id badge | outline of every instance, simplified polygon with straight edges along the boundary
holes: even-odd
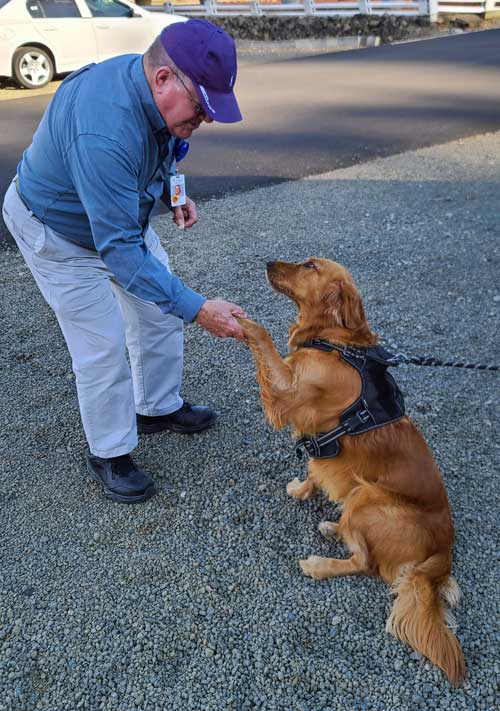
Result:
[[[185,177],[183,174],[176,174],[170,178],[170,187],[171,205],[172,207],[181,206],[186,204]]]

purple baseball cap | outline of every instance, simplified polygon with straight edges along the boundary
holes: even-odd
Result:
[[[243,119],[233,90],[237,72],[236,50],[234,40],[225,31],[208,21],[199,19],[192,19],[174,23],[164,28],[160,35],[163,46],[174,63],[193,83],[202,106],[208,115],[216,121],[224,123],[238,122]]]

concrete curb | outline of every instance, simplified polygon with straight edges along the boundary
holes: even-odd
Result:
[[[271,53],[280,51],[297,50],[302,51],[306,50],[317,51],[337,51],[379,46],[381,42],[380,37],[373,35],[367,36],[357,36],[314,38],[307,38],[291,40],[261,41],[257,40],[244,40],[236,39],[236,45],[238,50],[245,51],[257,50]]]
[[[266,41],[235,39],[237,50],[244,52],[258,51],[269,54],[288,51],[315,51],[319,52],[342,51],[380,46],[382,42],[380,37],[376,35],[356,35],[351,36],[316,38],[308,38],[285,40]],[[399,40],[395,40],[387,44],[397,44],[427,40],[464,34],[471,31],[457,28],[446,31],[436,30]]]
[[[52,82],[40,89],[36,89],[32,90],[17,88],[13,86],[0,86],[0,102],[28,98],[33,98],[37,96],[52,94],[56,91],[62,80],[57,80]]]

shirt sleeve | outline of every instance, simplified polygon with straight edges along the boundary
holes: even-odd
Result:
[[[138,169],[125,149],[118,143],[105,137],[92,134],[82,134],[74,141],[67,154],[68,169],[76,190],[88,217],[96,249],[103,261],[120,283],[127,291],[144,300],[158,304],[163,313],[170,313],[191,323],[206,299],[185,285],[179,277],[172,275],[164,265],[151,254],[145,243],[138,217],[139,209]]]

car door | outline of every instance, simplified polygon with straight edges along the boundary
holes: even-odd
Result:
[[[82,16],[75,0],[28,0],[27,8],[32,20],[32,26],[41,36],[55,55],[56,71],[61,72],[71,71],[97,59],[97,44],[91,18]]]
[[[100,61],[122,54],[133,53],[142,53],[153,42],[151,24],[146,15],[141,13],[140,9],[134,10],[126,4],[115,0],[85,0],[92,16],[92,23],[95,30],[99,60]]]

